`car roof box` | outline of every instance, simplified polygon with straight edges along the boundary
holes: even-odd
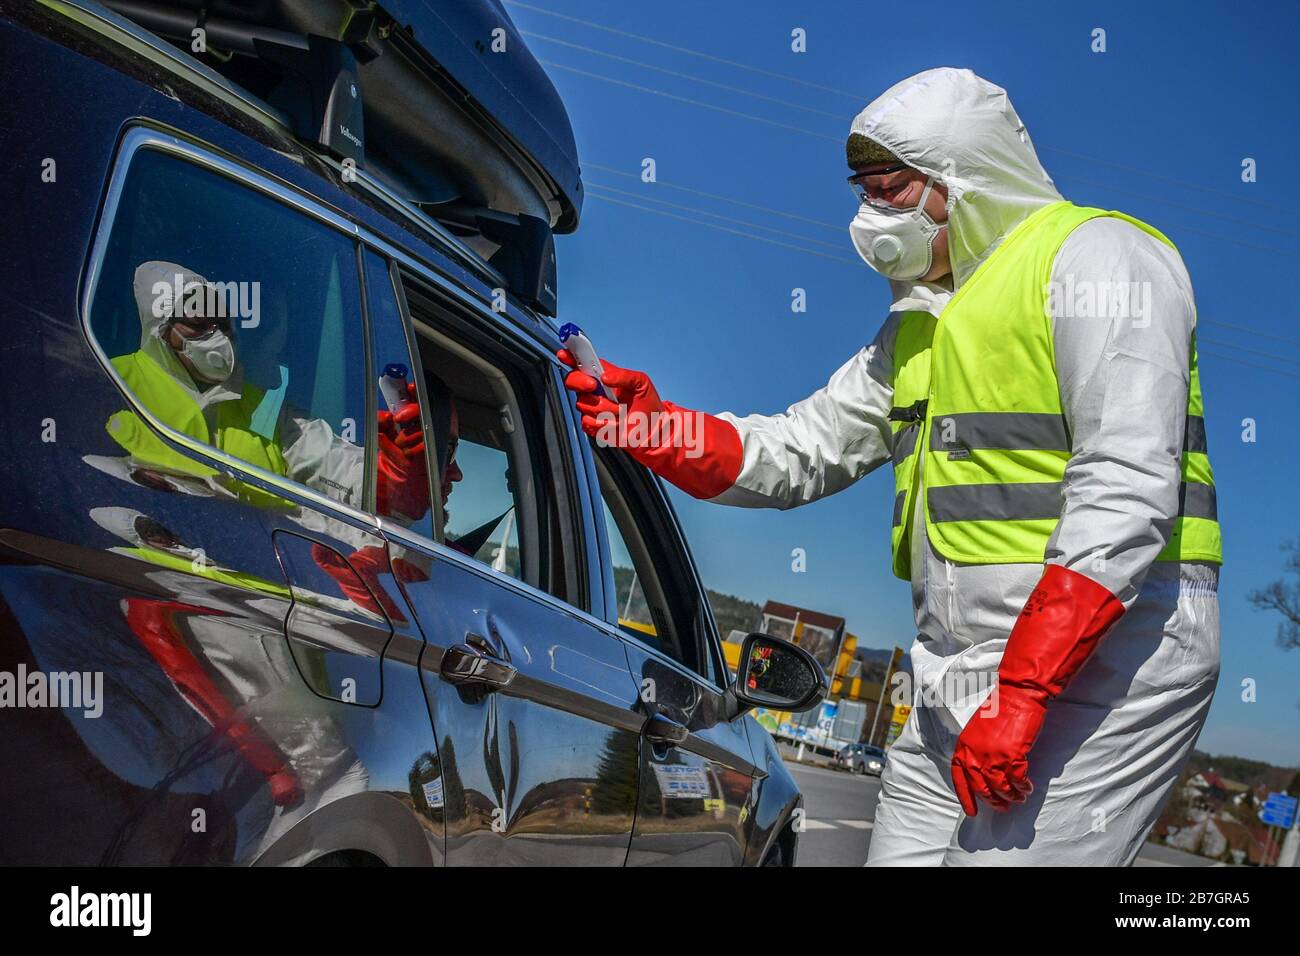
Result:
[[[557,310],[553,232],[573,232],[581,213],[582,189],[572,128],[560,97],[497,0],[160,0],[102,0],[107,7],[166,40],[277,111],[301,142],[346,164],[353,163],[434,218],[495,268],[509,289],[536,310],[553,317]]]
[[[435,217],[463,225],[477,209],[543,221],[552,231],[566,233],[578,226],[583,194],[572,127],[560,97],[498,0],[128,0],[105,0],[106,6],[167,39],[292,118],[298,137],[372,172]],[[193,52],[193,30],[204,29],[205,50]]]

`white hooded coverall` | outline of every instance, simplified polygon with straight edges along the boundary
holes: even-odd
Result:
[[[1061,296],[1052,317],[1059,392],[1072,440],[1061,519],[1046,549],[1045,561],[1083,574],[1111,590],[1127,611],[1049,709],[1028,761],[1034,791],[1024,803],[1000,814],[981,802],[977,817],[965,818],[953,788],[950,765],[957,736],[983,698],[938,699],[946,675],[984,675],[984,693],[992,686],[1008,635],[1044,568],[1038,564],[964,564],[947,559],[927,541],[920,494],[911,519],[911,578],[917,633],[911,652],[914,709],[888,756],[869,854],[870,865],[1131,865],[1175,783],[1205,721],[1219,670],[1218,567],[1204,562],[1156,563],[1178,510],[1180,463],[1166,452],[1184,441],[1195,312],[1190,280],[1178,253],[1126,221],[1108,217],[1089,221],[1071,232],[1054,261],[1051,279],[1061,288],[1117,289],[1116,283],[1139,283],[1127,314],[1079,317]],[[852,128],[948,187],[949,240],[954,286],[959,288],[1007,235],[1035,209],[1061,200],[1003,90],[965,70],[941,69],[918,74],[887,91],[856,118]],[[938,314],[948,296],[927,283],[905,289],[895,283],[895,308],[872,342],[836,372],[825,387],[778,416],[720,414],[737,428],[743,445],[743,468],[733,487],[710,500],[736,506],[791,508],[840,490],[891,459],[892,355],[898,311],[922,308]]]
[[[364,470],[364,453],[361,447],[338,436],[329,423],[321,418],[312,418],[287,403],[278,408],[273,432],[289,471],[287,476],[329,498],[348,505],[359,506]],[[175,352],[163,339],[171,316],[171,302],[157,308],[158,293],[154,284],[169,287],[175,282],[183,286],[195,283],[204,286],[208,284],[205,278],[178,264],[151,259],[138,267],[133,278],[133,288],[141,325],[140,350],[183,389],[202,411],[210,429],[214,428],[219,403],[240,400],[245,384],[243,363],[237,360],[233,371],[225,381],[200,388]],[[145,461],[130,463],[143,468],[156,467],[156,463]],[[236,338],[235,347],[238,354],[239,343]]]

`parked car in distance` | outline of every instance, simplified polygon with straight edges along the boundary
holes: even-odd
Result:
[[[886,752],[881,748],[863,743],[844,745],[835,755],[834,765],[854,773],[881,776],[887,760]]]

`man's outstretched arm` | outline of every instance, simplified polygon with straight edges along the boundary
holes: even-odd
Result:
[[[584,430],[599,442],[621,447],[655,472],[696,497],[726,505],[789,509],[843,489],[891,458],[892,432],[888,417],[892,402],[892,350],[898,317],[891,315],[872,342],[835,372],[826,386],[781,414],[739,416],[726,412],[713,416],[662,401],[647,375],[604,363],[607,398],[595,395],[595,379],[577,370],[566,376],[566,386],[578,393]],[[560,352],[561,360],[574,365],[567,352]],[[663,427],[655,432],[656,414]]]

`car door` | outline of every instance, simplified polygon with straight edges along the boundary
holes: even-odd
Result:
[[[448,299],[426,275],[406,269],[395,286],[414,348],[405,357],[417,382],[434,490],[428,525],[385,516],[383,526],[397,562],[410,569],[398,577],[427,641],[419,669],[438,739],[437,751],[419,773],[445,833],[448,864],[623,865],[634,824],[642,712],[623,646],[585,611],[588,575],[579,567],[586,549],[576,505],[572,436],[556,397],[549,355],[494,328],[495,317]]]
[[[30,654],[42,667],[103,673],[106,685],[104,718],[74,721],[70,727],[34,728],[24,747],[49,738],[48,770],[28,780],[28,799],[6,793],[5,807],[87,821],[85,827],[41,827],[42,834],[75,834],[77,841],[47,849],[46,861],[147,864],[249,862],[275,849],[282,838],[324,806],[376,790],[403,793],[409,788],[405,767],[434,745],[417,679],[421,637],[383,596],[393,588],[363,466],[372,437],[355,237],[303,212],[306,200],[282,201],[275,186],[256,173],[173,137],[138,128],[127,134],[87,273],[84,326],[93,354],[67,354],[66,421],[78,423],[38,461],[56,466],[65,516],[47,526],[60,536],[15,532],[7,543],[34,558],[28,597]],[[429,862],[434,849],[420,839],[403,858]],[[299,848],[308,859],[320,846],[308,839]]]
[[[708,604],[676,520],[657,480],[621,452],[596,448],[595,464],[605,536],[609,619],[623,635],[631,669],[639,685],[647,721],[642,733],[638,813],[628,864],[732,866],[742,862],[752,827],[752,815],[761,781],[745,727],[723,690],[729,681]]]

